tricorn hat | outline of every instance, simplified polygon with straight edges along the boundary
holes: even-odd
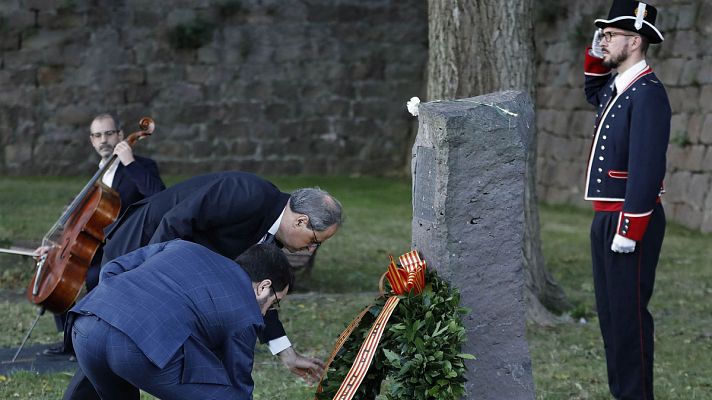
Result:
[[[630,31],[635,32],[646,37],[652,44],[661,43],[664,39],[662,34],[655,26],[655,22],[657,14],[656,8],[646,3],[632,0],[614,0],[607,19],[595,19],[595,25],[602,29],[611,26]]]

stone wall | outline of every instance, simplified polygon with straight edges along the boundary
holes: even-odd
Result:
[[[130,133],[141,116],[150,115],[157,120],[157,135],[138,144],[138,152],[156,157],[164,173],[194,173],[234,168],[263,173],[405,174],[415,127],[403,104],[410,96],[423,95],[427,49],[427,2],[420,0],[229,0],[152,2],[144,0],[3,0],[0,15],[0,174],[70,174],[90,172],[97,161],[87,141],[87,126],[93,114],[112,109],[118,112]],[[647,59],[667,88],[674,112],[664,200],[669,218],[705,232],[712,231],[712,27],[712,2],[701,0],[655,1],[661,10],[658,24],[667,39],[661,46],[652,45]],[[547,203],[583,205],[584,162],[589,149],[593,110],[583,99],[582,50],[591,39],[594,18],[606,16],[611,0],[535,0],[538,77],[537,120],[539,140],[539,198]]]
[[[155,157],[164,173],[194,173],[226,169],[240,169],[263,173],[404,174],[409,158],[409,149],[415,128],[404,106],[407,99],[422,93],[423,70],[427,57],[427,5],[422,0],[317,0],[295,1],[269,0],[152,1],[140,0],[3,0],[0,10],[0,174],[73,174],[90,172],[98,161],[88,142],[88,126],[94,114],[114,109],[123,121],[127,133],[137,130],[140,116],[152,116],[158,125],[154,136],[137,144],[137,152]]]
[[[659,10],[657,25],[666,37],[662,45],[651,45],[647,59],[657,75],[666,86],[673,110],[670,145],[668,151],[668,171],[665,182],[667,192],[663,197],[668,218],[704,232],[712,232],[712,66],[712,3],[704,0],[651,1]],[[595,18],[607,16],[610,1],[599,0],[566,2],[556,0],[536,2],[539,6],[536,28],[538,63],[538,153],[539,198],[546,202],[584,205],[582,192],[585,176],[585,158],[589,151],[593,120],[593,110],[583,97],[583,48],[590,43],[594,28],[592,24]]]

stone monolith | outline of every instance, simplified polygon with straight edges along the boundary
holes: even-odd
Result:
[[[523,292],[525,282],[523,253],[525,168],[526,150],[534,135],[534,113],[531,99],[522,91],[505,91],[466,99],[422,103],[419,110],[419,130],[413,149],[413,246],[419,250],[429,265],[461,291],[461,305],[471,309],[465,320],[469,340],[463,350],[476,356],[476,360],[468,362],[467,399],[490,400],[535,399],[530,355],[526,335],[526,307]]]

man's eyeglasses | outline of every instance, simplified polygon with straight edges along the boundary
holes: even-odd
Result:
[[[619,32],[614,32],[608,31],[610,32],[603,32],[602,35],[606,42],[608,42],[608,43],[612,41],[613,37],[618,36],[624,36],[631,37],[638,36],[640,35],[632,34],[627,34]]]
[[[280,308],[280,302],[275,290],[273,289],[275,288],[271,288],[273,292],[275,298],[275,302],[273,302],[270,308],[270,309],[277,310]]]
[[[109,138],[113,136],[119,132],[119,130],[107,130],[109,131],[99,132],[94,132],[90,133],[90,137],[97,139],[102,137],[103,136],[107,138]]]
[[[313,247],[316,249],[317,249],[321,246],[322,242],[317,239],[316,232],[313,226],[310,222],[308,226],[311,231],[312,231],[313,235],[313,240],[310,244],[309,246]]]

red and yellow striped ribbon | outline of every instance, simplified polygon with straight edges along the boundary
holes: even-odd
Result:
[[[395,309],[400,299],[396,296],[391,296],[386,302],[373,325],[361,347],[349,371],[333,399],[336,400],[348,400],[352,399],[365,376],[371,364],[379,343],[387,324],[387,322]]]
[[[395,294],[404,294],[414,290],[416,294],[421,293],[425,286],[425,277],[426,263],[420,257],[417,251],[414,250],[399,257],[399,261],[402,268],[398,268],[392,256],[390,258],[390,262],[386,276]]]
[[[414,250],[399,257],[399,262],[402,268],[398,268],[394,258],[390,255],[390,263],[385,274],[396,296],[389,297],[373,324],[356,357],[349,371],[332,400],[351,400],[355,394],[366,375],[375,355],[377,348],[388,322],[400,299],[397,295],[405,294],[414,291],[416,295],[421,293],[425,287],[425,277],[426,263],[420,257],[418,251]],[[327,362],[322,380],[334,358],[351,333],[358,325],[365,314],[372,306],[369,306],[358,315],[341,334],[337,340],[334,348]],[[317,389],[317,393],[322,393],[321,381]],[[380,295],[384,295],[383,290]]]
[[[333,361],[336,355],[353,331],[359,324],[364,316],[373,306],[373,304],[363,309],[357,316],[344,330],[339,336],[336,341],[332,352],[327,360],[325,364],[324,371],[320,379],[320,381],[316,391],[316,393],[321,393],[323,390],[322,384],[325,376],[328,371],[330,365]]]

